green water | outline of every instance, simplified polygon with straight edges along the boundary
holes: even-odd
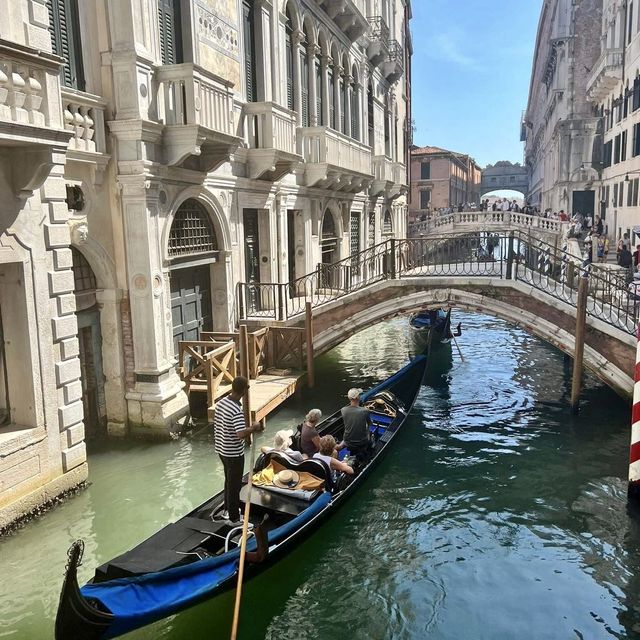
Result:
[[[486,316],[457,314],[466,331],[459,341],[466,361],[445,351],[435,357],[413,414],[387,456],[358,495],[285,560],[245,586],[240,633],[241,639],[400,639],[640,638],[640,526],[627,511],[626,480],[629,437],[629,409],[610,390],[587,378],[581,415],[573,419],[567,407],[571,376],[561,354],[519,330]],[[90,488],[0,541],[0,638],[51,638],[67,547],[73,539],[83,538],[87,544],[80,580],[89,579],[95,566],[126,550],[222,488],[222,473],[207,433],[160,445],[114,442],[90,453]],[[274,415],[262,440],[269,441],[277,429],[296,424],[307,409],[317,406],[327,412],[341,405],[346,388],[355,384],[366,387],[402,366],[410,349],[405,320],[395,320],[363,332],[324,357],[317,364],[318,386]],[[133,639],[228,639],[233,595],[228,594],[127,636]]]

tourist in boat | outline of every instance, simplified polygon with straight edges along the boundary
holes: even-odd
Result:
[[[249,387],[249,381],[244,376],[239,376],[233,379],[231,393],[216,404],[214,422],[214,433],[215,449],[223,464],[225,481],[224,486],[224,510],[220,513],[214,515],[214,519],[227,520],[234,526],[238,526],[240,522],[240,494],[244,464],[244,457],[245,439],[252,434],[261,432],[265,429],[260,423],[256,422],[248,426],[245,421],[241,400]]]
[[[293,430],[279,430],[274,437],[274,442],[272,447],[265,446],[261,447],[261,451],[265,454],[274,451],[282,452],[292,459],[297,462],[303,462],[303,453],[291,449]]]
[[[363,463],[367,463],[371,457],[371,444],[369,427],[372,423],[371,417],[369,411],[360,405],[360,396],[363,390],[355,388],[351,388],[348,392],[347,396],[350,404],[341,409],[344,426],[344,431],[343,440],[336,449],[340,450],[346,447],[353,454]]]
[[[351,466],[337,459],[336,452],[336,441],[334,437],[330,435],[326,435],[320,438],[320,444],[319,451],[313,455],[313,459],[318,459],[326,463],[332,472],[343,472],[349,475],[353,475],[354,471]]]
[[[320,441],[320,437],[316,429],[316,427],[322,416],[322,412],[318,409],[312,409],[307,414],[301,428],[300,444],[300,448],[302,452],[307,458],[312,456],[319,451]]]

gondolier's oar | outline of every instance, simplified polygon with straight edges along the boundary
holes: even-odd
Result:
[[[256,434],[254,433],[252,437],[250,464],[248,475],[247,492],[243,521],[238,577],[231,635],[231,640],[236,640],[238,627],[241,599],[242,595],[243,579],[245,560],[250,509],[252,489],[253,484],[252,480],[255,461]]]

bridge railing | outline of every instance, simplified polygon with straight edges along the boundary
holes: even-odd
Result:
[[[238,315],[239,319],[282,321],[304,314],[306,302],[316,308],[384,280],[432,277],[471,278],[482,277],[518,280],[572,306],[577,307],[578,278],[589,277],[587,314],[628,333],[634,334],[640,304],[627,290],[630,273],[585,263],[581,257],[570,254],[565,245],[558,247],[520,231],[497,233],[483,231],[456,235],[444,235],[404,239],[391,239],[334,263],[318,265],[314,272],[287,283],[239,283],[237,293]]]
[[[481,227],[487,230],[498,227],[502,230],[506,228],[516,228],[520,230],[528,230],[537,231],[547,234],[556,234],[561,237],[565,235],[568,230],[570,223],[550,218],[516,212],[490,211],[469,211],[447,214],[431,214],[428,220],[416,222],[408,226],[408,237],[419,237],[424,235],[449,232],[458,228],[462,231],[471,227]]]

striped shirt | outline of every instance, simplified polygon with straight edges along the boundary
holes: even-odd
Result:
[[[230,396],[227,396],[215,405],[214,430],[215,450],[220,455],[230,457],[238,457],[244,455],[244,440],[237,437],[237,432],[245,429],[246,427],[243,410],[241,404],[237,401],[233,400]]]

